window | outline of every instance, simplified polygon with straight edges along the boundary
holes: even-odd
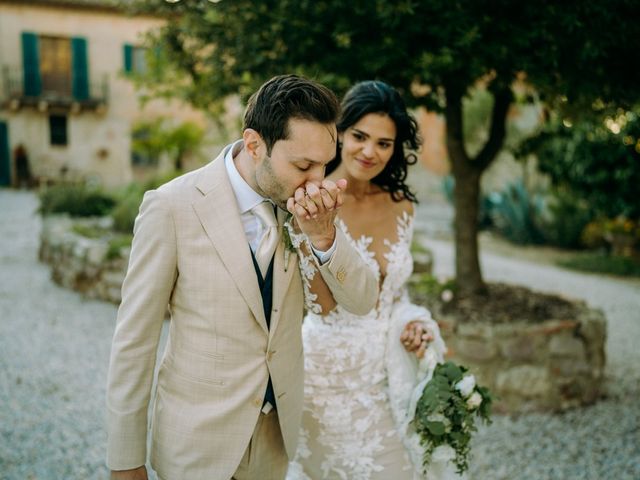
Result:
[[[81,101],[89,99],[89,72],[87,40],[81,37],[70,38],[40,35],[32,32],[22,32],[24,94],[28,97],[39,97],[43,95],[50,98],[57,99],[61,98],[66,99],[73,98]]]
[[[50,37],[46,36],[40,36],[39,40],[40,56],[40,70],[43,93],[54,93],[59,95],[70,96],[72,89],[72,65],[71,42],[69,38]]]
[[[65,146],[68,144],[67,117],[64,115],[49,115],[50,139],[50,145],[56,145]]]
[[[147,53],[147,49],[140,47],[134,47],[132,54],[132,66],[133,72],[143,74],[147,71],[147,59],[146,57]]]
[[[130,73],[143,74],[147,72],[147,48],[135,46],[128,44],[124,44],[124,69],[126,73]]]

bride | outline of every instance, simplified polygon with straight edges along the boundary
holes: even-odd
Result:
[[[416,122],[408,113],[397,91],[381,81],[366,81],[356,85],[344,96],[338,129],[339,139],[336,159],[327,166],[327,177],[332,180],[345,178],[348,182],[337,223],[378,276],[380,289],[377,307],[364,316],[352,315],[336,305],[320,275],[316,275],[315,261],[304,238],[289,224],[289,235],[298,252],[304,280],[307,313],[302,328],[305,354],[305,379],[303,416],[298,451],[290,466],[287,479],[347,479],[351,480],[444,478],[443,474],[435,472],[443,465],[431,464],[427,477],[423,474],[421,445],[411,423],[415,410],[415,403],[437,363],[442,362],[445,347],[436,324],[426,309],[410,303],[405,285],[412,272],[411,245],[414,221],[414,195],[405,183],[408,165],[416,162],[415,153],[404,153],[419,148]]]

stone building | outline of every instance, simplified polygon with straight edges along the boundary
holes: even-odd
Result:
[[[146,68],[146,54],[142,45],[142,34],[162,24],[162,19],[145,16],[131,16],[112,0],[0,0],[0,185],[17,184],[27,174],[34,183],[64,180],[88,180],[109,188],[132,181],[134,173],[131,150],[131,128],[137,121],[169,116],[175,123],[190,120],[204,127],[206,123],[204,115],[186,106],[164,100],[153,100],[142,107],[130,76]]]

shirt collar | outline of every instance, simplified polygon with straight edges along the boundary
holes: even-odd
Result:
[[[266,199],[253,190],[242,177],[236,167],[233,158],[233,152],[241,139],[228,150],[225,156],[225,165],[231,186],[234,192],[239,208],[241,214],[248,212]]]

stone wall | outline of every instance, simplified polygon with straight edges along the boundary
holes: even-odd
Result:
[[[588,308],[584,302],[576,302],[576,318],[551,319],[536,323],[515,320],[505,324],[475,323],[459,324],[452,318],[445,316],[438,318],[449,352],[449,359],[470,367],[471,372],[475,374],[480,384],[490,388],[494,397],[494,409],[501,412],[558,411],[595,402],[601,394],[603,385],[605,362],[606,320],[601,310]]]
[[[110,218],[74,219],[61,215],[43,217],[39,255],[41,261],[50,265],[52,270],[52,279],[60,285],[80,292],[87,297],[105,300],[118,304],[121,299],[121,288],[127,266],[130,249],[126,247],[114,250],[110,243],[113,238],[109,233]],[[104,230],[105,235],[98,238],[89,238],[74,231],[73,225],[80,225],[89,229]]]

